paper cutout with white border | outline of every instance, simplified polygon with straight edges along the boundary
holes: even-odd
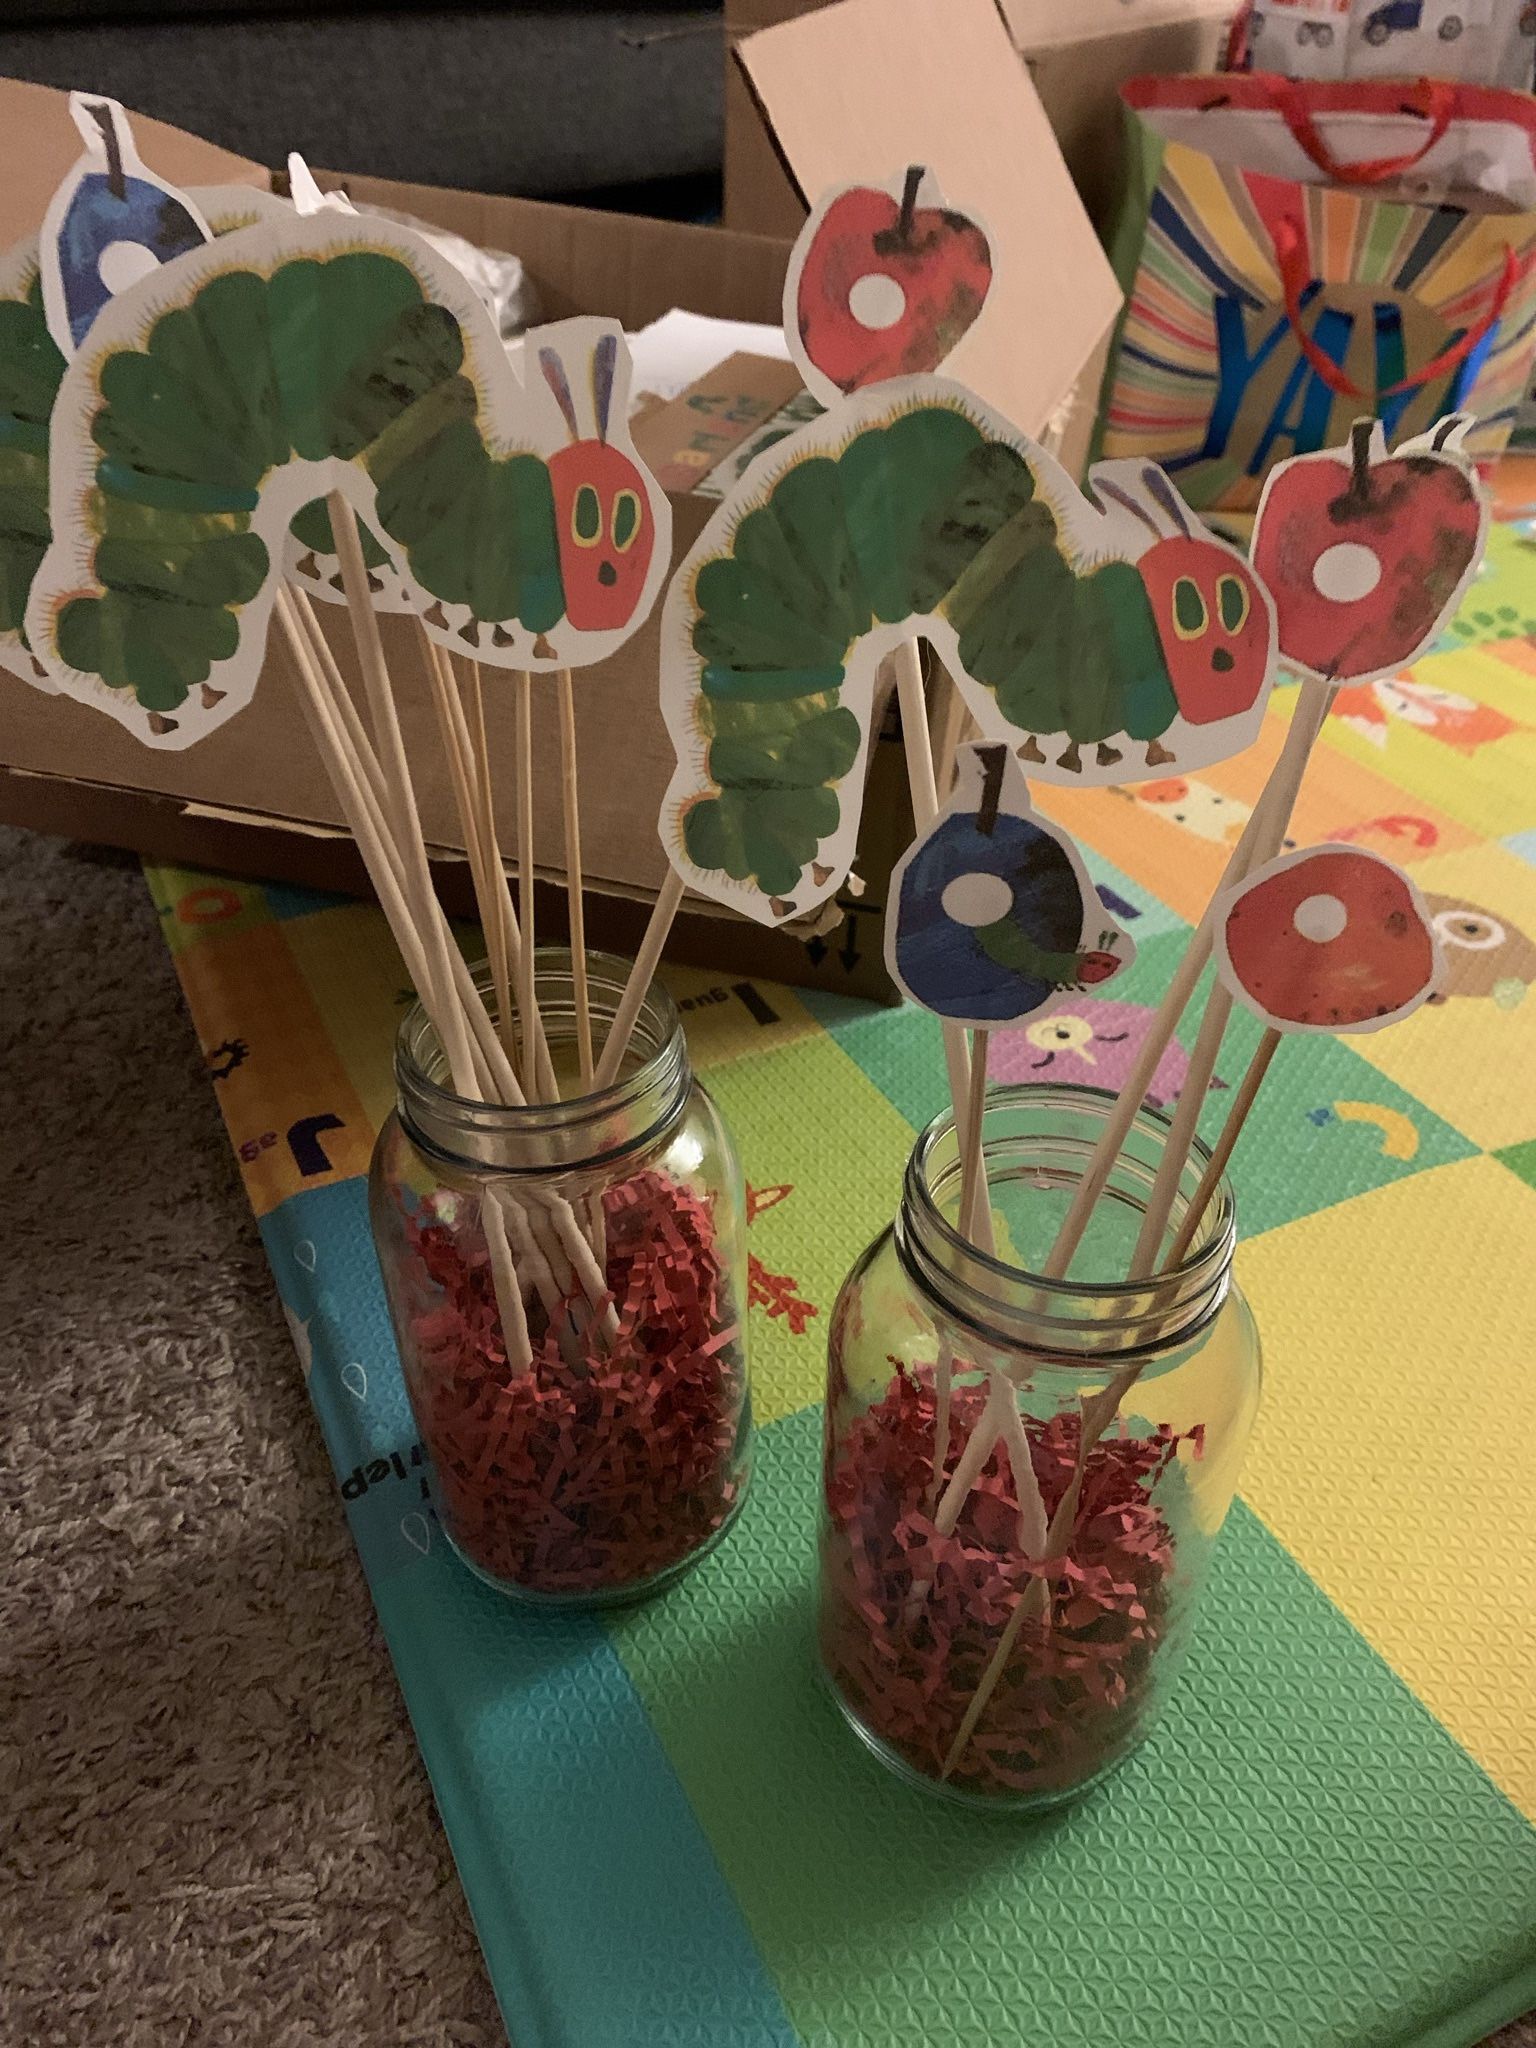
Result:
[[[1217,898],[1214,908],[1216,972],[1229,993],[1269,1028],[1284,1033],[1364,1035],[1410,1016],[1437,991],[1445,972],[1443,949],[1433,921],[1416,885],[1398,865],[1363,847],[1327,841],[1277,858]],[[1245,909],[1251,921],[1235,957],[1231,919]],[[1338,1010],[1359,1011],[1364,1002],[1370,1013],[1339,1018]],[[1315,1018],[1298,1015],[1305,1007],[1320,1012]]]
[[[854,391],[902,375],[934,373],[982,312],[992,278],[992,237],[976,214],[947,206],[934,173],[916,164],[881,183],[849,184],[823,191],[793,246],[783,292],[783,325],[791,356],[811,393],[826,406],[836,406]],[[912,301],[923,270],[948,273],[948,297],[943,305]],[[822,367],[834,342],[840,342],[862,366],[841,380]],[[899,358],[880,370],[871,366],[871,357],[887,352],[877,337],[891,333]],[[808,306],[801,301],[808,268],[816,291]],[[918,232],[928,237],[928,247],[912,246]]]
[[[1268,473],[1255,517],[1250,557],[1275,602],[1281,661],[1299,675],[1353,686],[1396,676],[1431,650],[1475,578],[1485,550],[1490,519],[1490,497],[1462,443],[1474,420],[1456,413],[1388,453],[1381,423],[1358,421],[1356,431],[1369,434],[1366,479],[1391,469],[1390,501],[1374,521],[1367,510],[1330,514],[1331,506],[1347,507],[1354,473],[1353,443],[1288,458]],[[1379,543],[1411,518],[1419,524],[1419,547],[1389,568]],[[1404,602],[1428,591],[1418,615],[1400,624]],[[1454,579],[1448,581],[1443,563],[1449,547]],[[1312,492],[1291,505],[1310,484]]]
[[[1031,778],[1072,787],[1103,786],[1205,768],[1246,748],[1257,735],[1275,673],[1273,619],[1268,597],[1237,550],[1202,526],[1156,466],[1130,461],[1099,464],[1089,477],[1097,502],[1087,499],[1056,461],[960,385],[927,376],[877,384],[762,452],[716,511],[672,579],[662,610],[660,699],[679,763],[663,805],[662,838],[670,859],[690,888],[769,925],[813,909],[840,889],[854,856],[869,742],[870,705],[876,671],[884,657],[917,634],[928,640],[955,681],[982,733],[1017,747]],[[1033,504],[1048,508],[1051,537],[1036,540],[1031,558],[1060,594],[1108,567],[1135,570],[1098,594],[1098,630],[1078,619],[1060,647],[1033,655],[1027,688],[1058,692],[1067,656],[1098,659],[1093,691],[1073,698],[1072,716],[1094,736],[1077,739],[1059,723],[1037,729],[1009,720],[993,691],[970,675],[947,610],[991,535],[982,536],[935,608],[877,622],[849,645],[831,690],[859,724],[858,747],[841,773],[818,785],[835,791],[838,817],[807,850],[792,881],[787,850],[781,864],[784,887],[763,886],[760,864],[743,875],[696,860],[685,841],[687,815],[723,792],[712,754],[723,734],[732,744],[753,720],[772,720],[772,698],[793,701],[795,664],[760,642],[757,667],[770,678],[759,712],[743,716],[757,686],[745,666],[733,670],[729,697],[710,696],[695,635],[712,636],[698,597],[699,579],[716,563],[733,563],[743,523],[770,505],[792,471],[826,457],[824,476],[866,429],[892,429],[918,411],[959,413],[984,440],[1016,452],[1033,480]],[[806,603],[785,579],[778,586],[786,649],[808,613],[816,559],[806,545],[784,551],[774,539],[773,574],[805,576]],[[922,482],[893,471],[882,489],[866,489],[865,505],[911,505]],[[1172,622],[1172,591],[1188,583],[1205,622],[1178,636]],[[1138,607],[1138,659],[1131,673],[1116,667],[1126,602]],[[773,777],[749,760],[746,784],[774,802]],[[1230,597],[1237,629],[1216,625],[1217,610]],[[1226,696],[1245,704],[1226,716],[1209,715]],[[1168,630],[1159,629],[1155,590],[1164,593]],[[1125,720],[1151,734],[1131,738]]]
[[[1004,1029],[1045,1014],[1088,987],[1097,990],[1123,972],[1135,957],[1134,941],[1106,909],[1070,836],[1034,809],[1025,779],[1009,747],[999,742],[971,742],[956,750],[956,788],[929,828],[909,848],[891,875],[885,930],[885,957],[891,977],[910,1000],[951,1022],[976,1030]],[[1070,978],[1056,978],[1066,956],[1075,956],[1079,971]],[[992,1000],[977,1000],[990,984]]]
[[[260,672],[271,606],[285,566],[288,522],[301,507],[338,488],[388,549],[407,601],[439,644],[493,666],[545,672],[588,665],[615,651],[644,622],[665,578],[670,552],[670,504],[635,452],[628,428],[628,358],[621,329],[613,321],[581,317],[536,330],[526,339],[527,382],[520,379],[483,304],[460,274],[417,236],[394,223],[326,208],[305,218],[286,205],[280,213],[181,256],[105,306],[63,379],[52,422],[51,546],[32,587],[26,635],[60,690],[105,709],[149,744],[180,749],[226,721],[248,701]],[[188,694],[174,705],[140,705],[133,686],[109,684],[97,669],[72,666],[57,644],[56,624],[73,600],[105,595],[92,570],[102,523],[97,470],[109,468],[93,434],[105,406],[98,379],[110,358],[142,353],[163,317],[190,307],[215,280],[243,271],[265,284],[286,265],[306,261],[318,265],[352,254],[373,254],[403,267],[425,306],[440,309],[457,329],[473,406],[459,412],[497,463],[514,454],[534,457],[553,478],[556,463],[580,449],[577,467],[564,466],[573,502],[567,509],[551,480],[552,517],[537,535],[541,560],[553,550],[560,581],[556,594],[546,578],[541,625],[479,617],[468,601],[430,588],[378,517],[375,482],[360,458],[291,459],[269,467],[257,485],[257,506],[233,514],[235,530],[254,534],[266,550],[267,568],[253,595],[222,607],[234,623],[235,647],[187,679]],[[576,627],[566,608],[571,567],[582,571],[583,606],[601,602],[604,564],[622,578],[613,531],[625,492],[632,497],[629,545],[650,550],[621,625]],[[595,510],[603,528],[591,543],[576,531],[580,476],[587,471],[613,479]],[[216,493],[190,486],[175,509],[211,514]],[[568,406],[539,367],[546,351],[565,367]],[[509,545],[513,533],[501,508],[488,552]],[[129,489],[176,493],[176,483],[129,479]],[[335,381],[336,365],[329,359],[312,367],[321,388]],[[440,381],[414,402],[451,398]],[[388,422],[365,452],[375,454],[388,433]],[[451,573],[462,578],[464,557],[455,553]],[[570,535],[555,529],[568,509]],[[592,369],[590,393],[579,374]]]

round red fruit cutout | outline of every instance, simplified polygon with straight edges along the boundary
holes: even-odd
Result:
[[[1227,989],[1268,1027],[1283,1032],[1362,1033],[1377,1030],[1411,1013],[1434,993],[1443,970],[1440,948],[1426,907],[1412,883],[1396,865],[1362,848],[1328,843],[1279,858],[1217,901],[1216,968]]]
[[[976,220],[945,206],[935,181],[922,166],[912,166],[886,187],[858,185],[836,190],[821,202],[796,241],[785,286],[785,327],[794,357],[809,390],[824,404],[888,379],[935,371],[977,319],[990,287],[993,267],[987,234]]]
[[[1280,658],[1290,668],[1327,681],[1358,683],[1397,674],[1428,650],[1449,620],[1483,556],[1488,524],[1488,499],[1460,442],[1471,422],[1466,415],[1448,415],[1430,431],[1388,454],[1382,429],[1376,421],[1356,421],[1348,447],[1300,455],[1278,465],[1269,476],[1255,517],[1251,562],[1274,599]]]

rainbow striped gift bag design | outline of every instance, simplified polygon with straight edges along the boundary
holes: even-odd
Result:
[[[1414,80],[1305,84],[1272,76],[1136,78],[1123,89],[1129,151],[1127,196],[1111,251],[1127,300],[1107,374],[1098,453],[1159,461],[1194,507],[1250,514],[1274,462],[1344,441],[1354,417],[1379,416],[1391,442],[1424,429],[1449,410],[1471,411],[1479,421],[1468,444],[1481,457],[1505,446],[1536,354],[1536,102],[1524,95]]]

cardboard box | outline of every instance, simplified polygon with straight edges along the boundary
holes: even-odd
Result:
[[[162,858],[337,890],[367,893],[368,885],[321,763],[304,733],[287,647],[273,635],[260,686],[247,709],[194,747],[178,753],[149,749],[99,711],[0,673],[0,819],[67,836],[113,843]],[[440,224],[475,242],[516,251],[536,278],[548,320],[590,310],[616,316],[633,331],[678,304],[703,314],[778,323],[788,245],[767,237],[323,172],[320,181]],[[674,761],[656,698],[658,618],[655,614],[616,657],[578,673],[576,694],[589,929],[593,942],[632,951],[667,865],[654,825]],[[854,993],[890,995],[877,942],[769,931],[702,904],[680,918],[671,949],[678,957]],[[0,79],[0,122],[6,178],[0,181],[0,246],[36,229],[54,186],[78,158],[79,142],[63,94]],[[438,878],[450,907],[470,911],[473,899],[448,779],[410,620],[381,619],[428,842],[442,857]],[[541,858],[537,924],[543,937],[565,932],[558,738],[552,703],[536,726],[535,839]],[[270,182],[265,168],[159,124],[135,119],[147,162],[185,184]],[[911,830],[899,745],[875,749],[870,782],[870,901]],[[498,828],[504,849],[513,843],[514,708],[510,674],[485,669],[488,727],[499,776]],[[674,559],[691,545],[716,505],[703,497],[673,495]],[[317,606],[341,668],[356,683],[356,662],[343,609]],[[772,411],[797,381],[770,364],[764,402]]]
[[[1119,297],[1022,70],[995,61],[1006,40],[989,0],[856,0],[902,22],[906,58],[884,78],[880,125],[852,125],[838,67],[799,105],[791,76],[769,81],[804,176],[817,184],[904,159],[915,100],[933,98],[927,126],[914,137],[928,161],[959,190],[993,174],[994,153],[968,143],[965,109],[977,100],[1019,127],[1025,145],[1003,165],[991,210],[996,230],[1024,238],[1008,255],[1016,304],[972,331],[973,360],[956,367],[1006,413],[1038,431],[1062,408],[1118,313]],[[170,859],[347,891],[367,886],[322,765],[304,733],[287,647],[274,635],[254,701],[236,718],[182,753],[148,749],[102,713],[0,673],[0,818],[75,837],[108,841]],[[789,245],[783,239],[323,172],[320,180],[520,256],[538,285],[545,319],[604,312],[636,331],[674,306],[723,318],[778,324]],[[667,867],[655,824],[674,761],[656,698],[660,608],[617,655],[578,674],[576,696],[588,926],[593,942],[632,951]],[[872,753],[855,883],[838,898],[843,929],[766,929],[704,904],[686,905],[669,948],[677,957],[851,993],[891,997],[878,934],[886,879],[913,832],[900,739],[887,719]],[[666,454],[714,459],[779,407],[797,382],[786,366],[738,358],[675,402],[651,408],[636,433]],[[381,621],[429,844],[443,856],[439,881],[452,908],[473,907],[456,816],[411,620],[386,616]],[[0,186],[0,240],[7,245],[36,227],[56,182],[76,160],[79,144],[63,95],[0,79],[0,150],[27,174]],[[535,721],[535,836],[541,858],[537,924],[543,938],[565,932],[558,735],[552,707]],[[146,159],[181,183],[269,182],[265,169],[154,123],[139,123]],[[514,760],[514,695],[505,671],[484,670],[492,759]],[[699,494],[672,494],[674,563],[691,547],[717,502]],[[350,631],[340,606],[317,607],[343,674],[358,680]],[[512,776],[498,776],[498,827],[503,849],[513,844]],[[708,416],[707,448],[694,448],[689,418]],[[941,69],[949,82],[947,97],[922,91]]]
[[[1026,65],[1079,193],[1095,226],[1103,228],[1113,215],[1120,184],[1123,145],[1118,89],[1123,80],[1144,72],[1208,71],[1217,67],[1237,0],[995,0],[1007,35]],[[733,228],[792,237],[804,215],[803,188],[787,166],[753,93],[755,64],[746,39],[827,8],[831,0],[726,0],[727,48],[725,178],[725,221]]]
[[[977,206],[998,245],[996,274],[984,317],[967,333],[943,367],[1026,432],[1039,436],[1062,418],[1089,360],[1105,342],[1122,305],[1119,288],[1069,175],[1037,95],[1014,54],[994,0],[844,0],[737,41],[734,53],[781,156],[805,196],[921,162],[932,170],[949,201]]]

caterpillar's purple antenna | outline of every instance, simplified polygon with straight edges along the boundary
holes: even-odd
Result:
[[[1155,521],[1145,507],[1117,485],[1100,477],[1090,476],[1089,480],[1093,490],[1100,499],[1112,501],[1135,516],[1158,539],[1164,538]]]
[[[577,417],[568,379],[561,359],[555,349],[545,346],[538,350],[541,371],[565,419],[573,442],[580,439]]]
[[[1166,513],[1180,533],[1186,537],[1192,533],[1187,509],[1172,487],[1164,472],[1155,465],[1146,465],[1142,472],[1143,480],[1149,493]]]
[[[591,376],[598,439],[606,442],[609,414],[613,392],[617,350],[617,336],[610,331],[600,337],[593,352]]]

